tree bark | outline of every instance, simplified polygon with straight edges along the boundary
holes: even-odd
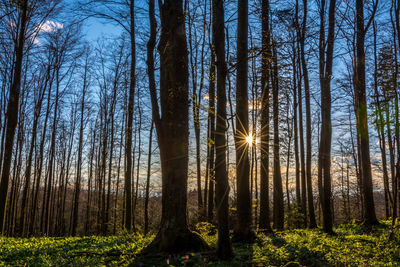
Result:
[[[215,146],[216,150],[215,169],[217,218],[218,222],[218,233],[217,254],[219,258],[225,260],[230,259],[233,255],[229,234],[229,187],[226,164],[226,149],[227,145],[226,140],[227,121],[226,116],[226,69],[225,56],[224,11],[223,0],[213,0],[212,4],[213,10],[213,42],[215,46],[217,73],[217,114],[216,127]]]
[[[274,227],[279,231],[283,230],[284,226],[284,213],[283,190],[281,173],[280,158],[280,151],[279,128],[279,92],[278,69],[278,64],[276,46],[276,44],[273,40],[273,77],[272,81],[273,99],[273,113],[274,135],[274,171],[273,178],[274,184],[273,197]]]
[[[237,180],[237,202],[238,224],[235,230],[235,241],[251,241],[254,237],[251,227],[251,202],[251,198],[249,184],[249,174],[250,168],[249,163],[248,150],[249,146],[246,141],[246,138],[249,134],[248,103],[248,0],[239,0],[238,5],[237,45],[237,66],[236,89],[236,131],[235,135],[236,157],[236,162],[237,168],[236,172]]]
[[[319,42],[320,64],[321,103],[321,129],[319,153],[318,166],[318,172],[319,180],[322,184],[320,195],[322,205],[323,219],[323,228],[325,232],[329,233],[333,232],[332,204],[331,203],[331,150],[332,128],[331,123],[331,89],[330,85],[332,74],[333,56],[333,52],[335,33],[335,10],[336,0],[331,0],[329,7],[329,21],[326,52],[325,49],[325,0],[321,1],[320,26],[320,38]]]
[[[373,193],[372,174],[371,170],[370,153],[369,141],[368,120],[367,107],[366,92],[365,69],[365,55],[364,46],[366,33],[370,24],[368,22],[366,29],[364,26],[364,0],[356,0],[356,53],[354,75],[354,86],[356,102],[357,133],[359,138],[361,166],[360,167],[362,176],[362,183],[363,191],[362,189],[364,209],[363,220],[366,225],[373,225],[379,223],[376,217]],[[375,4],[374,10],[376,10],[376,6]],[[374,11],[372,16],[374,16],[375,11]]]
[[[9,178],[14,141],[15,130],[18,122],[18,116],[19,98],[21,86],[21,76],[23,60],[23,53],[25,41],[25,35],[27,20],[28,0],[24,0],[20,5],[20,27],[17,42],[15,46],[15,55],[14,76],[10,90],[6,116],[7,118],[7,125],[5,131],[6,132],[4,150],[3,162],[0,185],[0,232],[3,234],[5,218],[5,210],[8,190]]]
[[[306,117],[306,171],[307,197],[309,220],[309,228],[316,228],[317,226],[315,216],[313,196],[312,180],[311,173],[312,149],[312,143],[311,116],[310,93],[310,89],[307,64],[305,57],[305,43],[306,33],[307,11],[307,0],[303,0],[303,16],[302,29],[300,41],[300,48],[301,52],[300,54],[301,58],[301,62],[303,73],[305,95]]]
[[[160,54],[160,95],[162,119],[159,112],[155,87],[150,89],[154,120],[156,127],[161,160],[162,176],[162,211],[160,228],[157,235],[145,252],[161,251],[168,252],[176,252],[207,249],[207,245],[200,236],[190,231],[187,224],[187,191],[188,169],[188,150],[189,124],[188,61],[185,26],[182,0],[166,0],[159,3],[161,22],[161,35],[158,49]]]
[[[261,125],[261,158],[260,181],[260,206],[259,227],[259,231],[272,232],[270,221],[269,194],[269,140],[270,138],[269,133],[270,127],[269,123],[270,117],[269,111],[270,107],[270,73],[272,56],[271,53],[271,47],[269,18],[270,10],[269,0],[262,1],[262,57],[261,61],[262,67],[262,76],[261,78],[262,90]]]

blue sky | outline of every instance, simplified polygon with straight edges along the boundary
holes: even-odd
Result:
[[[103,36],[107,36],[109,37],[113,36],[117,36],[121,34],[121,27],[119,27],[113,24],[108,21],[94,18],[90,18],[84,25],[84,30],[83,28],[84,34],[85,34],[88,41],[95,41],[101,37]]]

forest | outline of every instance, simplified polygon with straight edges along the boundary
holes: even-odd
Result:
[[[368,266],[400,266],[400,124],[399,111],[400,73],[400,0],[43,0],[0,0],[0,266]]]

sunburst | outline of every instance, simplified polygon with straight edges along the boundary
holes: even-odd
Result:
[[[251,133],[247,136],[246,137],[246,141],[249,147],[252,147],[254,140],[253,141],[253,136]]]

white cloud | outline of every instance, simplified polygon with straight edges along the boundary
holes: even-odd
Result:
[[[47,20],[43,23],[38,25],[37,28],[38,32],[52,32],[58,29],[62,29],[64,25],[61,23],[60,23],[53,21]]]
[[[41,45],[41,43],[39,39],[38,38],[38,34],[45,32],[47,33],[56,31],[58,29],[63,29],[64,25],[61,23],[56,22],[54,21],[46,20],[46,21],[36,26],[35,30],[37,34],[33,36],[33,43],[37,45]]]

